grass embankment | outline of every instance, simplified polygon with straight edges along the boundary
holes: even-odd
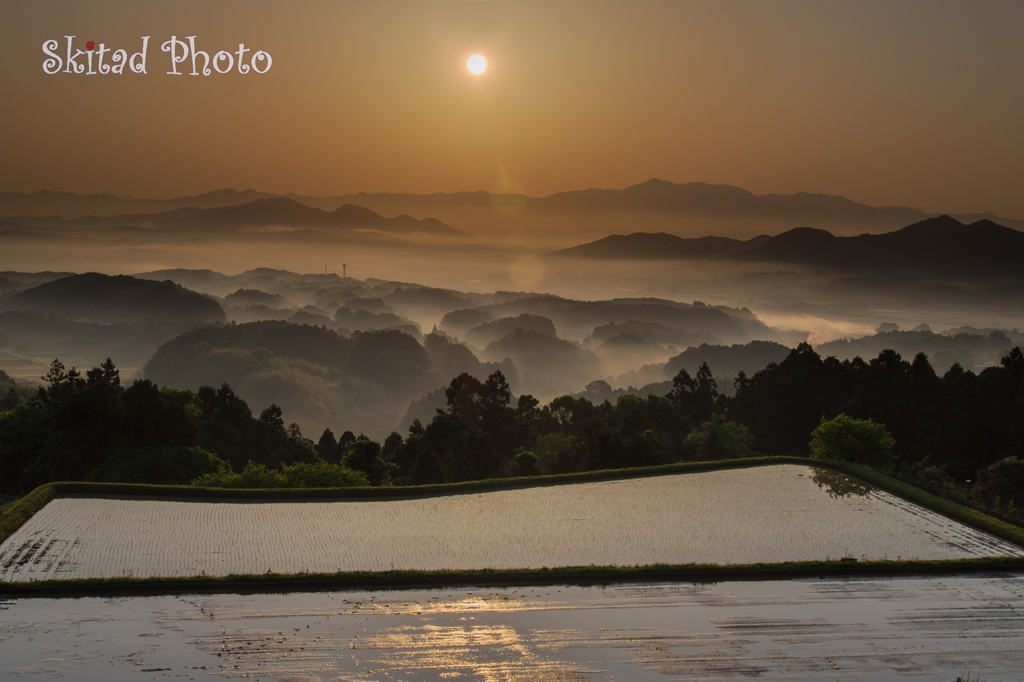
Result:
[[[3,504],[0,508],[0,544],[5,540],[26,522],[40,509],[56,496],[53,484],[46,484],[36,489],[16,502]]]
[[[117,593],[122,595],[188,592],[253,592],[287,590],[428,588],[462,585],[596,584],[617,582],[763,580],[821,576],[945,574],[994,570],[1023,570],[1024,558],[996,557],[952,560],[863,561],[847,560],[723,565],[711,564],[559,567],[555,568],[428,571],[406,571],[273,574],[155,578],[112,578],[0,583],[0,592],[19,595]],[[248,490],[104,483],[50,483],[35,490],[6,511],[0,521],[0,543],[50,501],[57,496],[144,497],[171,499],[256,500],[365,500],[406,499],[610,480],[614,480],[782,464],[794,464],[832,468],[960,522],[1024,547],[1024,529],[936,496],[870,468],[849,463],[789,457],[762,457],[714,462],[681,463],[650,467],[421,486],[372,488]]]
[[[822,463],[832,468],[837,469],[902,498],[967,525],[989,533],[1024,548],[1024,528],[1003,521],[976,510],[934,495],[893,477],[864,466],[841,462],[830,461]],[[806,460],[812,465],[819,465],[817,460]]]
[[[0,593],[12,596],[79,596],[114,593],[125,596],[184,593],[249,593],[295,591],[420,589],[460,587],[542,585],[597,585],[630,582],[689,582],[706,583],[730,581],[773,580],[813,577],[860,576],[905,576],[955,574],[984,571],[1021,570],[1024,560],[1007,557],[925,561],[866,561],[844,560],[719,565],[715,564],[658,564],[639,566],[585,566],[527,569],[486,569],[425,571],[409,570],[282,574],[259,574],[155,578],[103,578],[0,583]]]

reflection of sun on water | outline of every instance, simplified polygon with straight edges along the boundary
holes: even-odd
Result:
[[[388,669],[400,680],[404,671],[429,671],[441,678],[471,678],[491,682],[506,682],[510,680],[535,680],[539,682],[549,682],[582,679],[572,674],[571,668],[562,662],[545,660],[532,649],[530,641],[519,634],[512,625],[477,625],[464,627],[439,625],[401,628],[378,634],[362,644],[369,644],[369,648],[387,652],[386,661]],[[380,663],[386,659],[382,658],[373,663]]]
[[[520,637],[512,627],[507,625],[470,625],[462,627],[458,626],[425,625],[418,627],[397,628],[376,634],[360,643],[364,648],[384,649],[389,648],[432,649],[489,646],[505,646],[520,644]]]
[[[498,598],[473,598],[447,602],[439,602],[432,604],[424,611],[428,613],[455,613],[490,612],[519,610],[524,606],[520,599]]]

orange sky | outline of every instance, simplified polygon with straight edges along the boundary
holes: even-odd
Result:
[[[355,192],[520,191],[536,196],[585,187],[621,188],[651,178],[736,184],[757,193],[822,192],[877,205],[908,205],[931,211],[987,212],[1024,219],[1024,94],[1024,3],[1016,2],[639,2],[347,2],[343,0],[297,0],[293,2],[9,2],[0,7],[0,158],[0,191],[48,189],[168,197],[230,187],[319,195]],[[135,52],[149,34],[148,75],[45,75],[42,41],[70,35]],[[159,46],[172,35],[197,35],[200,49],[236,51],[238,42],[272,53],[274,66],[266,75],[168,76],[169,59]],[[480,77],[468,73],[464,61],[476,51],[485,55],[491,67]]]

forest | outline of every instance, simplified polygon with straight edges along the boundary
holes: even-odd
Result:
[[[114,277],[95,273],[5,273],[13,286],[0,297],[0,347],[11,373],[0,373],[0,495],[21,495],[48,481],[75,480],[239,487],[400,486],[567,473],[771,455],[817,457],[825,435],[848,429],[875,429],[887,452],[869,461],[893,475],[943,496],[1016,519],[1024,508],[1024,366],[1018,329],[960,326],[936,333],[925,323],[906,329],[885,320],[873,331],[808,344],[809,333],[768,324],[747,308],[636,295],[602,300],[580,300],[526,291],[467,292],[395,281],[257,268],[229,276],[210,270],[168,270]]]
[[[871,360],[824,358],[805,342],[749,377],[741,369],[728,396],[720,389],[706,361],[693,375],[681,367],[663,395],[620,394],[614,402],[564,394],[545,405],[526,392],[516,396],[500,368],[481,380],[468,372],[459,373],[444,389],[444,403],[429,420],[413,419],[406,434],[392,432],[381,444],[349,430],[337,435],[329,429],[310,439],[272,403],[258,415],[226,383],[217,388],[205,385],[195,391],[160,387],[147,378],[124,387],[111,360],[82,373],[55,360],[37,393],[23,402],[12,385],[0,407],[0,494],[22,494],[47,481],[82,480],[240,487],[317,487],[347,485],[414,485],[773,455],[809,456],[816,428],[830,420],[857,420],[883,427],[894,445],[891,473],[936,493],[1024,521],[1024,463],[1017,458],[1024,449],[1024,354],[1016,346],[995,365],[976,374],[956,364],[940,377],[923,352],[908,360],[887,349]],[[343,355],[358,358],[358,347]]]

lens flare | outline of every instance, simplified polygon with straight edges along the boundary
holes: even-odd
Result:
[[[545,274],[545,270],[543,262],[535,256],[522,256],[512,261],[509,267],[510,278],[516,286],[529,289],[539,284],[543,281]]]

